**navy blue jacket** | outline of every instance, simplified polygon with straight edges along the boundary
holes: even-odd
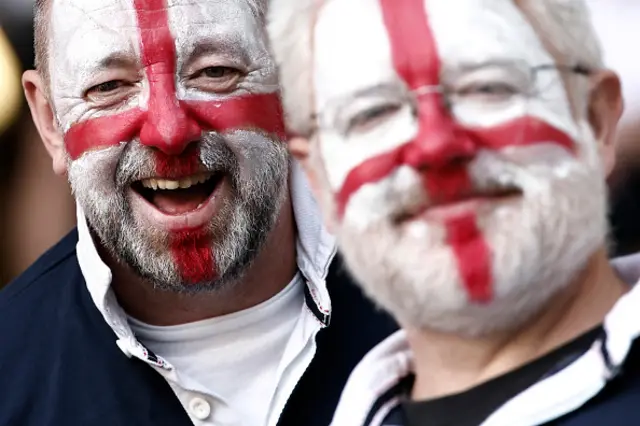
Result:
[[[24,274],[0,293],[0,426],[187,426],[193,424],[163,377],[142,361],[125,357],[115,343],[113,333],[96,308],[89,294],[76,257],[77,232],[75,230],[43,256]],[[373,306],[348,279],[338,261],[334,261],[327,282],[333,308],[330,326],[318,332],[316,356],[293,392],[280,418],[278,426],[325,426],[329,424],[341,392],[350,372],[365,353],[395,330],[396,326],[387,316],[377,311]]]

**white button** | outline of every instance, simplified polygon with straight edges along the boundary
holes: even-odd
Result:
[[[195,398],[190,401],[189,406],[189,410],[195,418],[201,420],[205,420],[210,416],[211,412],[211,408],[208,402],[201,398]]]

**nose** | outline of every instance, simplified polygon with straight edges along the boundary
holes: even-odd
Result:
[[[149,106],[146,119],[140,134],[140,141],[144,145],[156,148],[166,154],[171,155],[180,155],[191,142],[199,140],[203,131],[197,121],[192,118],[187,110],[175,96],[175,93],[152,93],[149,100]]]
[[[419,123],[419,131],[417,137],[406,148],[404,155],[404,163],[416,169],[436,169],[463,162],[468,161],[476,154],[478,146],[467,133],[453,119],[441,99],[441,94],[430,94],[420,98],[418,107]]]

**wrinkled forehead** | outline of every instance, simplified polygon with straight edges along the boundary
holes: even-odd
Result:
[[[528,18],[513,0],[459,0],[453,1],[429,0],[327,0],[317,13],[314,37],[314,76],[316,87],[317,102],[336,97],[383,83],[392,82],[398,78],[393,66],[392,45],[433,44],[432,55],[428,58],[414,58],[424,66],[427,60],[440,70],[440,77],[461,68],[490,62],[521,61],[532,66],[555,63]],[[395,25],[395,30],[391,32],[386,20],[391,19],[389,15],[400,16],[396,11],[391,13],[390,8],[410,8],[408,16],[427,16],[427,28],[423,28],[421,23]]]
[[[145,30],[162,32],[167,26],[175,40],[178,57],[191,53],[194,49],[209,45],[211,49],[229,49],[253,57],[264,55],[265,48],[260,19],[248,0],[54,0],[51,15],[50,50],[53,67],[63,65],[89,69],[103,65],[106,59],[121,56],[133,56],[140,59],[140,22],[143,18]]]

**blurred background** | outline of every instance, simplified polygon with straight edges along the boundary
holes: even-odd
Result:
[[[52,173],[50,160],[40,141],[23,98],[19,75],[33,64],[32,0],[0,0],[0,287],[22,272],[47,249],[71,229],[75,223],[75,209],[66,181]],[[619,162],[615,173],[610,180],[612,205],[611,217],[615,254],[626,254],[640,249],[640,61],[636,48],[640,38],[640,0],[588,0],[592,8],[594,21],[602,39],[608,65],[621,74],[627,103],[627,109],[619,134]]]

